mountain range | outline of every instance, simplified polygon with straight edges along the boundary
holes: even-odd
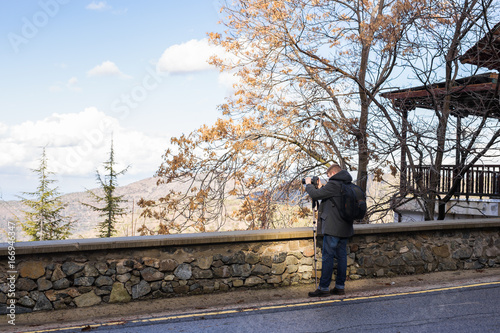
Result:
[[[151,200],[155,200],[167,194],[170,190],[174,188],[174,184],[163,184],[157,185],[157,178],[151,177],[123,186],[117,187],[116,191],[116,195],[122,196],[126,202],[121,205],[128,213],[120,218],[120,222],[115,226],[118,232],[118,236],[127,236],[138,235],[137,230],[138,226],[144,223],[149,224],[157,223],[155,221],[139,218],[141,208],[137,206],[137,202],[142,198]],[[61,201],[67,205],[63,214],[70,217],[76,222],[70,238],[92,238],[98,235],[96,228],[98,224],[102,219],[97,212],[81,203],[85,203],[96,205],[92,200],[90,195],[85,191],[61,195]],[[21,221],[23,217],[22,209],[25,209],[20,201],[0,201],[0,242],[6,242],[8,222],[18,217]],[[21,226],[17,226],[17,239],[20,241],[28,239],[21,230]],[[188,186],[178,182],[175,186],[175,190],[183,190],[183,186]],[[102,195],[102,189],[92,189],[91,191],[98,195]]]

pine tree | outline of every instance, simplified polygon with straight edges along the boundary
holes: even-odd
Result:
[[[46,153],[44,148],[42,154],[39,167],[32,171],[38,174],[39,184],[35,192],[23,192],[23,195],[33,197],[29,199],[21,197],[21,203],[25,206],[29,207],[29,210],[23,210],[24,217],[24,221],[19,220],[23,230],[33,241],[65,239],[69,237],[71,233],[70,231],[74,223],[71,218],[63,215],[62,212],[67,205],[62,202],[60,194],[57,187],[51,189],[51,184],[57,182],[49,177],[55,173],[48,171]]]
[[[123,196],[117,196],[115,193],[117,186],[117,177],[124,174],[128,169],[128,167],[119,172],[115,171],[115,165],[113,143],[112,139],[109,160],[103,163],[106,174],[103,178],[97,170],[96,175],[97,182],[103,191],[103,195],[101,196],[89,190],[87,191],[94,200],[98,203],[104,203],[104,207],[100,207],[89,204],[83,203],[85,205],[100,213],[100,217],[104,217],[104,221],[98,224],[99,237],[103,238],[113,236],[116,232],[115,225],[119,217],[126,214],[126,210],[119,205],[127,200],[123,200]]]

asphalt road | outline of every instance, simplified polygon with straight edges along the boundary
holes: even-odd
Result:
[[[500,332],[500,282],[483,283],[382,295],[339,299],[334,297],[311,299],[311,302],[281,305],[277,304],[255,308],[240,308],[172,316],[154,317],[128,321],[53,330],[50,332],[111,332],[115,333],[188,332],[332,332],[491,332]]]

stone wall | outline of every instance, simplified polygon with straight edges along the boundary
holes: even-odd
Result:
[[[0,312],[8,313],[8,305],[15,301],[16,313],[93,306],[103,303],[111,303],[203,293],[224,292],[241,288],[271,288],[303,283],[314,283],[314,249],[311,228],[214,233],[182,235],[16,243],[16,274],[9,273],[6,244],[0,245]],[[500,266],[500,219],[485,220],[379,225],[355,225],[356,234],[350,241],[348,251],[348,279],[423,273],[443,270],[476,269]],[[321,242],[320,238],[316,251],[319,259]],[[16,278],[14,283],[9,279],[13,274]],[[320,260],[316,268],[322,268]]]

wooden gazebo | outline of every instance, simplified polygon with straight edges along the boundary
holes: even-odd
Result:
[[[477,165],[469,167],[465,170],[458,170],[461,156],[462,118],[472,116],[500,119],[500,110],[498,73],[491,72],[463,78],[454,81],[452,86],[447,82],[396,90],[380,94],[385,98],[390,99],[395,110],[400,113],[402,120],[402,139],[400,193],[404,196],[408,186],[415,186],[417,180],[429,185],[430,166],[420,166],[408,171],[406,155],[406,146],[408,123],[408,113],[417,108],[435,110],[443,107],[446,102],[451,113],[456,119],[457,132],[456,137],[456,165],[443,165],[441,169],[437,194],[452,194],[456,196],[500,197],[500,165]],[[460,58],[460,62],[487,68],[491,70],[500,70],[500,22]],[[459,172],[460,186],[451,187]]]
[[[402,132],[403,140],[407,140],[407,122],[408,112],[419,108],[433,110],[445,101],[445,97],[450,105],[451,112],[456,118],[457,125],[456,142],[456,165],[442,165],[438,194],[448,193],[451,187],[452,180],[461,156],[460,148],[461,135],[461,118],[471,116],[476,116],[500,119],[500,104],[498,98],[499,81],[497,73],[487,73],[455,80],[456,85],[447,91],[444,83],[416,87],[383,93],[382,97],[390,99],[394,108],[400,111],[402,119]],[[472,167],[464,174],[461,186],[454,194],[458,195],[491,196],[500,196],[500,165],[482,165]],[[414,173],[407,171],[406,148],[403,143],[401,158],[401,192],[404,193],[407,185],[415,185],[416,180],[422,177],[425,184],[430,166],[419,166]]]

